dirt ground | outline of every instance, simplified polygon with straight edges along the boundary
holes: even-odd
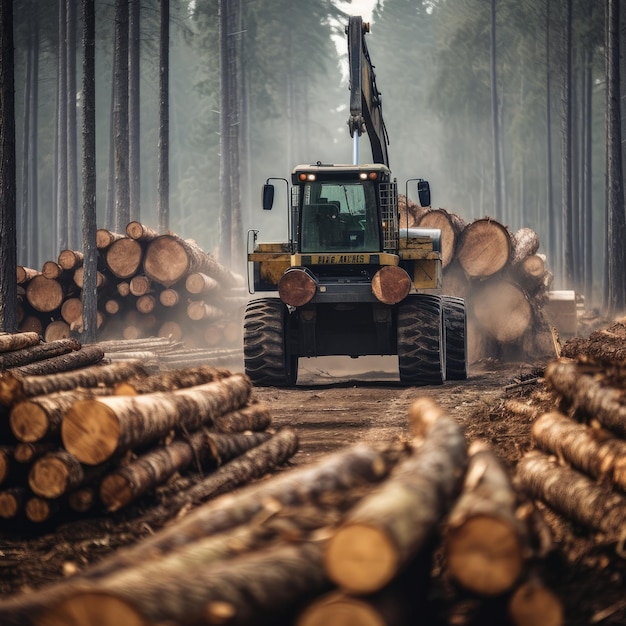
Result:
[[[526,384],[507,391],[507,385],[540,376],[545,364],[484,362],[474,365],[467,381],[446,383],[439,387],[405,388],[398,383],[395,358],[373,357],[356,361],[341,358],[301,360],[297,387],[293,389],[261,388],[254,390],[259,399],[270,404],[275,428],[288,424],[299,432],[301,448],[292,461],[293,465],[303,465],[337,449],[360,441],[383,441],[407,437],[406,409],[420,394],[434,397],[465,429],[468,440],[483,439],[488,441],[510,469],[530,446],[530,419],[503,417],[502,404],[507,397],[528,395],[537,384]],[[0,597],[43,586],[101,559],[121,546],[136,542],[158,529],[145,523],[144,514],[158,502],[164,503],[177,487],[175,482],[122,513],[58,524],[32,535],[19,528],[0,529]],[[565,607],[567,624],[626,624],[626,560],[615,556],[615,548],[596,543],[580,529],[568,527],[553,520],[558,548],[543,565],[542,577],[561,599]],[[434,571],[433,593],[442,608],[436,623],[447,624],[486,623],[472,598],[456,603],[454,610],[447,606],[451,596],[444,580]],[[188,477],[179,477],[180,482],[192,480]]]

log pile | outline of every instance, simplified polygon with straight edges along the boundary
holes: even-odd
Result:
[[[97,329],[98,339],[135,339],[153,336],[171,337],[176,341],[184,341],[186,348],[221,349],[238,346],[241,324],[241,310],[247,298],[242,277],[230,271],[190,239],[185,240],[171,233],[161,235],[139,222],[130,222],[123,235],[103,229],[97,231],[97,288],[98,298]],[[45,261],[41,271],[20,266],[17,270],[19,330],[36,332],[48,341],[80,335],[82,328],[83,255],[80,251],[62,250],[56,261]]]
[[[251,382],[242,374],[204,364],[150,373],[144,358],[118,361],[104,358],[116,346],[106,343],[83,347],[76,339],[60,339],[45,343],[33,332],[0,335],[0,519],[10,520],[23,529],[25,523],[55,522],[96,512],[114,512],[159,489],[177,476],[205,476],[177,495],[178,507],[207,499],[260,476],[287,461],[297,450],[297,437],[292,430],[270,431],[271,417],[267,406],[254,400]],[[172,342],[155,338],[151,342]]]
[[[462,429],[432,399],[418,398],[409,411],[410,440],[373,445],[357,443],[316,461],[244,487],[234,493],[202,503],[146,539],[116,552],[98,563],[46,588],[0,600],[0,621],[7,625],[172,624],[282,624],[339,626],[348,623],[394,625],[418,623],[419,619],[432,614],[430,584],[434,562],[442,563],[451,581],[451,606],[470,591],[492,609],[493,623],[563,624],[561,602],[540,581],[527,506],[520,506],[513,485],[490,449],[483,446],[468,449]],[[278,434],[256,450],[278,439]]]
[[[468,352],[470,363],[488,357],[517,358],[539,358],[555,356],[550,326],[545,310],[552,278],[544,255],[538,252],[540,244],[537,233],[528,227],[513,232],[493,218],[487,217],[467,223],[458,215],[445,209],[420,207],[402,197],[400,204],[400,227],[436,228],[441,230],[443,281],[443,292],[448,295],[465,298],[468,316]]]

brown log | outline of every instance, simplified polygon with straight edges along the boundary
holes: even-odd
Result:
[[[610,432],[579,423],[558,412],[554,411],[542,415],[533,425],[532,434],[535,441],[544,451],[554,454],[585,474],[602,481],[608,481],[626,492],[626,441],[617,438]]]
[[[10,352],[0,353],[0,370],[18,367],[56,356],[68,353],[72,351],[80,349],[81,343],[75,339],[63,339],[45,343],[40,343]]]
[[[28,282],[36,276],[41,274],[38,270],[17,265],[17,281],[18,285],[22,285]]]
[[[184,471],[195,463],[201,467],[211,462],[219,464],[237,456],[268,439],[271,435],[267,433],[258,433],[236,436],[232,435],[224,436],[202,429],[185,438],[180,438],[165,446],[157,447],[140,456],[131,463],[115,470],[104,477],[100,485],[100,499],[109,511],[114,511],[127,505],[149,490],[163,483],[176,473]]]
[[[239,490],[237,496],[226,495],[193,510],[174,524],[161,530],[153,536],[136,545],[120,550],[84,573],[90,577],[99,577],[142,561],[158,557],[195,540],[199,537],[212,535],[246,523],[263,510],[269,500],[273,500],[290,506],[327,501],[330,495],[348,492],[360,486],[377,483],[385,479],[398,460],[407,453],[403,448],[393,447],[375,449],[364,444],[358,444],[326,457],[322,460],[307,466],[290,471],[257,484],[248,485]],[[252,463],[257,467],[253,472],[254,477],[262,475],[275,463],[276,455],[275,448],[282,436],[288,444],[282,458],[293,452],[294,432],[284,429],[267,442],[221,467],[205,480],[211,481],[213,487],[227,492],[249,480],[251,469],[245,470]],[[261,455],[266,450],[269,458],[263,464]],[[183,493],[181,503],[186,499]]]
[[[51,280],[55,280],[60,278],[63,272],[63,270],[56,262],[52,261],[46,261],[43,265],[41,274],[46,278]]]
[[[219,283],[214,279],[200,272],[190,273],[186,278],[185,283],[186,290],[191,294],[197,295],[207,293],[214,293],[220,289]]]
[[[547,288],[546,281],[546,260],[545,255],[536,254],[525,257],[516,268],[516,279],[527,291],[532,292],[541,287]]]
[[[49,500],[36,496],[34,496],[27,499],[24,508],[25,516],[31,521],[35,523],[42,523],[49,520],[59,511],[60,507],[59,502],[55,500]]]
[[[563,626],[565,622],[564,609],[560,599],[535,576],[518,586],[507,601],[507,612],[514,626]]]
[[[416,226],[422,214],[428,211],[428,207],[422,207],[420,206],[410,199],[407,200],[406,195],[400,194],[398,198],[399,216],[399,222],[400,228],[410,228]]]
[[[115,233],[103,228],[97,229],[96,238],[96,245],[98,250],[106,250],[110,246],[116,241],[120,239],[125,238],[125,234]]]
[[[149,292],[151,286],[151,282],[149,278],[143,275],[139,274],[134,276],[130,280],[129,285],[131,294],[138,297],[144,295]]]
[[[81,289],[83,288],[84,280],[84,267],[81,266],[74,270],[73,276],[73,280],[76,285]],[[106,285],[107,281],[106,276],[102,272],[98,271],[96,273],[96,285],[97,289],[102,289]]]
[[[99,363],[104,357],[104,352],[96,345],[90,346],[83,346],[79,349],[71,352],[39,361],[12,369],[11,371],[20,376],[41,376],[74,370]]]
[[[113,242],[106,250],[104,256],[107,267],[115,277],[122,279],[128,279],[136,274],[141,265],[143,254],[143,249],[140,243],[136,240],[125,237]]]
[[[32,315],[25,315],[20,323],[17,330],[21,333],[31,332],[37,334],[37,336],[42,336],[44,328],[42,320],[38,316]]]
[[[471,278],[479,278],[483,279],[493,275],[505,267],[510,260],[512,245],[508,230],[500,223],[490,218],[482,218],[474,221],[466,226],[458,237],[456,257],[467,275]]]
[[[366,496],[349,512],[344,523],[328,542],[324,553],[324,568],[330,579],[348,592],[371,593],[382,588],[416,555],[428,544],[432,533],[443,517],[458,492],[467,460],[467,450],[463,433],[453,418],[442,416],[431,427],[424,441],[410,457],[399,464],[392,476],[377,490]]]
[[[205,303],[202,301],[191,301],[187,307],[187,314],[190,319],[196,321],[204,320],[209,321],[218,320],[224,316],[224,312],[216,307]]]
[[[59,281],[47,278],[42,275],[35,277],[28,282],[26,289],[26,297],[29,304],[37,311],[47,313],[59,309],[63,301],[64,297],[63,289]]]
[[[626,360],[626,323],[621,321],[602,329],[593,331],[587,338],[577,337],[568,340],[563,347],[562,353],[563,357],[575,358],[581,356],[601,363],[622,365]]]
[[[269,427],[272,421],[271,412],[269,406],[264,403],[254,403],[239,410],[228,413],[218,417],[214,420],[213,429],[218,432],[227,433],[234,433],[248,431],[262,431]]]
[[[208,566],[199,563],[194,567],[188,567],[186,558],[177,559],[175,554],[167,560],[167,568],[159,569],[158,576],[151,576],[144,570],[133,570],[99,581],[100,588],[77,590],[51,607],[46,608],[36,622],[37,626],[47,625],[82,626],[97,619],[99,626],[142,626],[153,623],[213,623],[246,624],[269,619],[274,612],[282,612],[314,594],[325,590],[328,586],[320,564],[320,547],[313,542],[294,545],[280,545]]]
[[[237,287],[241,282],[241,278],[231,272],[217,261],[213,256],[205,252],[194,242],[190,240],[184,240],[174,235],[170,234],[160,236],[147,244],[144,262],[144,271],[147,276],[166,287],[170,287],[189,273],[202,272],[212,277],[225,287]]]
[[[539,451],[530,451],[518,462],[516,477],[522,489],[532,498],[541,500],[551,508],[566,518],[590,529],[604,533],[610,541],[623,540],[624,524],[626,517],[626,497],[604,484],[600,484],[568,466],[562,466],[553,458]]]
[[[44,332],[44,340],[47,342],[51,342],[61,340],[65,340],[70,338],[71,330],[70,326],[65,320],[55,320],[47,325]]]
[[[160,233],[157,231],[137,221],[131,221],[126,227],[126,235],[132,239],[143,241],[150,241],[158,237]]]
[[[459,216],[444,209],[440,208],[438,209],[431,209],[423,213],[417,221],[416,225],[421,228],[432,228],[441,230],[442,264],[442,268],[446,268],[453,260],[457,240],[466,225],[463,219]]]
[[[29,473],[28,482],[30,489],[38,496],[50,499],[57,498],[80,485],[85,479],[85,474],[79,461],[72,455],[63,449],[43,455],[34,462]]]
[[[45,376],[31,376],[27,377],[17,376],[9,372],[4,373],[0,378],[0,406],[11,406],[30,397],[48,394],[58,391],[65,391],[79,387],[85,387],[90,388],[102,385],[110,386],[126,378],[147,373],[140,362],[126,362],[113,364],[87,367],[73,371]]]
[[[537,233],[532,228],[524,227],[516,231],[511,238],[512,249],[511,260],[511,265],[517,265],[521,263],[528,257],[537,253],[540,243]]]
[[[183,337],[183,331],[181,326],[177,321],[169,320],[162,323],[157,332],[157,335],[160,337],[169,338],[176,342],[180,341]]]
[[[472,312],[482,331],[502,343],[507,343],[519,340],[531,326],[533,319],[531,306],[527,296],[519,286],[510,281],[498,278],[493,278],[475,287],[471,302]]]
[[[137,299],[136,303],[136,307],[138,311],[142,314],[148,314],[153,312],[156,308],[157,301],[155,297],[151,294],[144,294]]]
[[[6,445],[0,445],[0,484],[5,483],[9,476],[11,472],[11,467],[13,462],[14,454],[14,447]]]
[[[622,437],[626,438],[626,407],[622,399],[623,394],[621,390],[608,386],[595,378],[597,368],[581,366],[567,359],[561,359],[549,363],[545,371],[545,377],[547,386],[560,394],[570,406],[588,416],[592,416],[605,427]]]
[[[153,375],[120,382],[114,388],[115,395],[133,395],[187,388],[227,378],[231,375],[231,371],[221,368],[217,368],[210,366],[198,366],[185,368],[168,372],[164,372]]]
[[[12,333],[0,334],[0,353],[4,353],[22,349],[30,346],[34,346],[40,343],[41,340],[39,334],[32,332],[24,332],[20,333]]]
[[[511,589],[522,573],[527,538],[525,528],[516,515],[516,495],[507,472],[489,446],[476,440],[469,448],[470,457],[462,491],[449,514],[444,531],[444,550],[448,572],[452,579],[464,588],[480,595],[495,596]]]
[[[102,348],[105,353],[144,350],[163,352],[171,350],[177,347],[176,343],[167,338],[157,337],[149,337],[131,341],[119,339],[113,339],[105,341],[98,341],[96,345]],[[144,316],[139,315],[136,311],[131,311],[132,319],[142,319]]]
[[[22,508],[25,498],[26,491],[24,487],[13,487],[1,490],[0,491],[0,518],[7,519],[15,518],[19,513]]]
[[[60,252],[57,260],[59,265],[63,270],[70,271],[75,270],[78,266],[82,265],[84,260],[84,256],[82,252],[69,249],[65,249]]]
[[[11,408],[9,419],[12,432],[19,441],[26,442],[34,442],[49,438],[53,438],[59,433],[63,416],[76,401],[103,395],[110,395],[113,390],[109,387],[93,387],[85,389],[81,388],[47,394],[30,398],[16,404]]]
[[[159,300],[162,305],[166,307],[172,307],[176,305],[180,300],[180,296],[177,290],[171,288],[167,288],[162,290],[159,294]]]
[[[117,290],[118,294],[122,297],[127,297],[130,293],[130,286],[129,282],[125,281],[122,281],[117,284]]]
[[[47,453],[58,449],[58,445],[56,442],[48,441],[40,441],[32,443],[21,442],[15,445],[14,453],[14,457],[17,462],[22,464],[31,463],[40,457]]]
[[[78,513],[85,513],[92,509],[97,500],[97,496],[95,488],[91,486],[82,486],[67,494],[67,503],[70,509]]]
[[[61,317],[69,324],[70,324],[78,320],[82,317],[83,306],[80,298],[66,298],[61,307]]]
[[[105,310],[107,314],[111,315],[115,315],[119,312],[120,308],[120,304],[118,300],[112,299],[108,299],[105,303]]]
[[[196,430],[203,424],[210,424],[216,416],[239,408],[247,403],[251,390],[251,382],[244,375],[236,374],[226,379],[168,393],[158,392],[137,396],[115,396],[79,401],[66,413],[62,425],[61,433],[64,446],[82,462],[91,465],[100,463],[135,446],[157,440],[175,428],[191,431]]]

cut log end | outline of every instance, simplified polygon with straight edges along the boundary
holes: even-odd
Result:
[[[47,434],[49,426],[48,418],[45,411],[38,404],[28,401],[24,401],[14,406],[10,414],[10,423],[11,429],[16,438],[21,441],[27,443],[39,441]]]
[[[490,516],[478,515],[466,521],[462,526],[450,531],[446,541],[448,568],[450,575],[465,588],[486,596],[493,596],[510,589],[520,575],[523,565],[523,557],[518,534],[510,524]]]
[[[120,436],[121,431],[119,422],[114,412],[110,408],[96,400],[83,400],[75,403],[64,417],[61,429],[61,435],[65,448],[81,462],[90,465],[96,465],[109,459],[115,452]]]
[[[107,509],[112,512],[117,510],[129,504],[133,499],[133,491],[132,486],[126,477],[118,473],[113,473],[104,477],[100,486],[100,499]]]
[[[355,597],[337,595],[329,599],[323,597],[310,605],[298,618],[295,626],[347,626],[351,625],[366,626],[387,626],[387,622],[382,617],[369,603]]]
[[[60,459],[53,456],[45,456],[33,464],[29,477],[29,485],[34,493],[39,496],[47,498],[56,498],[60,496],[65,492],[69,477],[69,469]]]
[[[537,581],[531,580],[519,586],[509,599],[508,612],[511,620],[515,626],[561,626],[565,623],[562,603],[554,593]]]
[[[51,608],[43,611],[34,621],[35,626],[107,626],[148,626],[148,622],[126,601],[109,594],[91,591],[85,591],[76,593]]]
[[[397,549],[392,540],[379,528],[359,523],[352,523],[338,530],[329,542],[324,557],[325,569],[329,577],[337,584],[349,592],[360,593],[368,593],[380,589],[390,581],[397,571],[399,559]]]

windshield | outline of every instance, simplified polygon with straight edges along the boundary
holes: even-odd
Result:
[[[301,252],[335,252],[352,251],[375,252],[380,251],[379,221],[376,200],[376,191],[372,181],[365,181],[357,183],[321,182],[307,183],[304,188],[301,216]]]

